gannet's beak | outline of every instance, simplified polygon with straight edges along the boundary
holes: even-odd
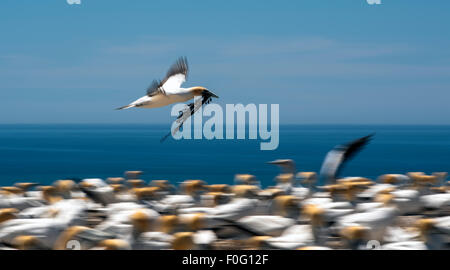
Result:
[[[208,90],[206,90],[207,93],[211,95],[211,97],[218,98],[220,97]]]
[[[286,162],[283,160],[274,160],[272,161],[266,162],[266,164],[280,165]]]

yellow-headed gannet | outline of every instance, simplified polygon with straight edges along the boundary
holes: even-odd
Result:
[[[204,87],[196,86],[198,87],[182,88],[181,86],[186,80],[188,69],[187,59],[185,57],[181,57],[171,66],[167,73],[165,78],[161,81],[154,80],[147,90],[147,95],[142,97],[128,105],[118,108],[120,110],[134,107],[141,108],[155,108],[169,105],[175,103],[185,102],[197,96],[207,95],[210,97],[217,97],[217,96]]]

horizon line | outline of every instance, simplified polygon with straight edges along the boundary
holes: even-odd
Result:
[[[415,124],[409,123],[289,123],[281,124],[280,122],[279,126],[296,126],[309,125],[320,126],[318,125],[335,126],[450,126],[450,123],[446,124],[435,124],[419,123]],[[77,123],[79,122],[71,123],[63,123],[58,122],[54,123],[0,123],[0,125],[4,126],[9,125],[170,125],[170,123],[124,123],[120,122],[116,123]],[[247,122],[245,125],[248,126]]]

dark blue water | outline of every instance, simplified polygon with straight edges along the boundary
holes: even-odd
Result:
[[[296,160],[298,171],[318,171],[325,155],[333,146],[376,131],[375,139],[356,158],[349,162],[342,172],[343,176],[363,176],[373,178],[385,173],[404,173],[410,171],[422,171],[429,173],[436,171],[450,171],[450,126],[345,126],[323,125],[280,126],[280,147],[274,151],[260,151],[260,140],[185,140],[175,141],[171,138],[162,144],[158,141],[168,130],[169,126],[155,125],[0,125],[0,184],[5,185],[20,181],[34,181],[42,183],[50,183],[58,179],[73,178],[122,176],[125,170],[143,170],[143,180],[167,179],[175,183],[187,179],[202,179],[210,183],[232,183],[234,173],[248,173],[256,175],[265,185],[271,184],[275,175],[279,172],[277,168],[264,162],[279,158],[290,158]]]

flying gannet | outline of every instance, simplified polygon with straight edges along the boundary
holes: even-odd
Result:
[[[357,153],[366,145],[367,145],[374,134],[372,134],[347,143],[347,144],[335,146],[332,150],[328,152],[322,165],[320,172],[320,179],[324,185],[324,181],[329,183],[330,182],[334,183],[339,172],[343,165]]]
[[[219,97],[204,87],[198,86],[186,88],[180,87],[186,80],[188,72],[188,65],[186,57],[180,57],[169,69],[165,77],[162,81],[154,80],[147,89],[147,94],[144,96],[125,106],[116,109],[119,110],[136,107],[137,108],[156,108],[165,106],[176,103],[184,102],[192,99],[197,96],[202,97],[203,101],[202,103],[208,103],[212,97],[218,98]],[[189,111],[194,112],[194,103],[189,105]]]

